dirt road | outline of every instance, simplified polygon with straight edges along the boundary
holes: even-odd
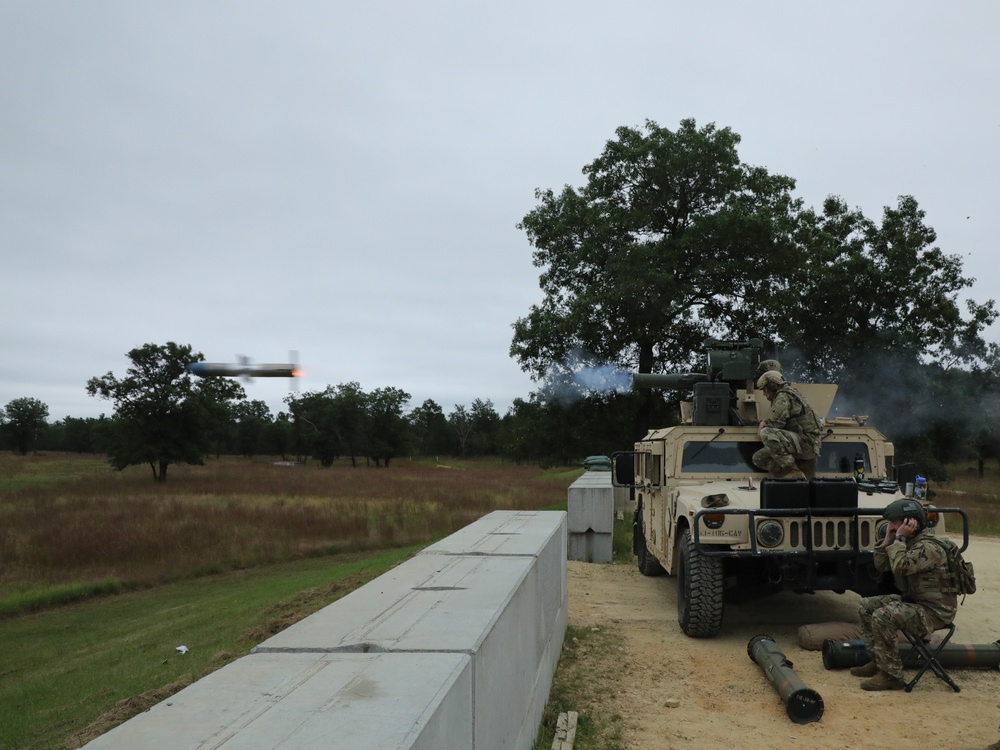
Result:
[[[630,750],[717,750],[721,748],[839,750],[878,748],[937,750],[982,750],[1000,746],[1000,670],[949,670],[962,692],[956,693],[929,671],[912,692],[865,693],[847,670],[825,670],[821,652],[798,648],[798,629],[801,625],[834,621],[855,622],[856,594],[779,595],[753,603],[727,607],[722,634],[710,640],[684,637],[676,621],[676,578],[646,578],[632,564],[600,565],[569,562],[569,624],[614,634],[615,647],[586,653],[595,674],[610,675],[615,684],[606,694],[607,709],[624,716],[626,747]],[[979,590],[960,606],[953,643],[993,643],[1000,638],[1000,539],[974,538],[965,556],[975,564]],[[781,698],[746,652],[750,639],[759,634],[770,635],[791,662],[804,684],[822,695],[825,709],[820,721],[800,726],[788,720]]]

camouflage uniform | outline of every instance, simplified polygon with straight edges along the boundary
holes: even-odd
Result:
[[[820,446],[820,425],[813,410],[801,395],[786,382],[779,389],[771,402],[771,413],[760,433],[763,448],[754,453],[752,460],[755,465],[764,470],[774,473],[780,473],[795,466],[795,460],[812,460],[818,458]]]
[[[898,680],[902,680],[903,670],[898,648],[897,631],[904,630],[923,639],[931,632],[952,622],[956,614],[957,598],[954,593],[944,593],[944,589],[952,588],[945,549],[921,531],[904,543],[897,540],[885,547],[875,546],[874,563],[878,570],[892,571],[897,588],[904,594],[876,596],[862,599],[858,609],[863,638],[879,670]]]

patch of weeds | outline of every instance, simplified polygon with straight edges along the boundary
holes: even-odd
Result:
[[[621,715],[611,711],[603,693],[614,689],[615,676],[609,666],[613,663],[611,654],[615,646],[614,637],[604,629],[568,626],[559,661],[533,750],[550,750],[560,713],[576,711],[578,715],[577,729],[574,750],[625,750],[623,737],[624,721]],[[600,683],[602,690],[594,689]]]
[[[635,560],[633,549],[633,510],[627,508],[622,511],[616,511],[616,516],[614,521],[612,542],[613,546],[612,555],[613,562],[618,563],[632,564]],[[617,512],[622,512],[622,519],[617,518]]]

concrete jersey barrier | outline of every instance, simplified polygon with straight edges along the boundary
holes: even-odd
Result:
[[[611,472],[600,472],[588,471],[579,477],[567,490],[568,526],[568,555],[571,560],[594,563],[611,563],[613,558],[614,498]]]
[[[330,748],[396,750],[531,750],[557,665],[567,620],[567,521],[565,512],[496,511],[431,546],[390,571],[258,645],[253,651],[87,744],[88,750],[208,748],[257,750]]]

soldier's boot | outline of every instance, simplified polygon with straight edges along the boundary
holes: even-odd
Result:
[[[796,459],[795,463],[799,470],[803,472],[806,478],[811,479],[815,478],[817,463],[817,459]]]
[[[867,678],[876,676],[879,671],[874,660],[863,665],[850,668],[850,673],[854,676]]]
[[[877,691],[900,690],[904,689],[906,684],[903,680],[893,677],[882,671],[878,671],[876,675],[864,680],[860,684],[862,689],[868,691]]]
[[[776,467],[771,475],[775,478],[788,479],[806,479],[806,476],[794,463],[789,466],[783,467]]]

